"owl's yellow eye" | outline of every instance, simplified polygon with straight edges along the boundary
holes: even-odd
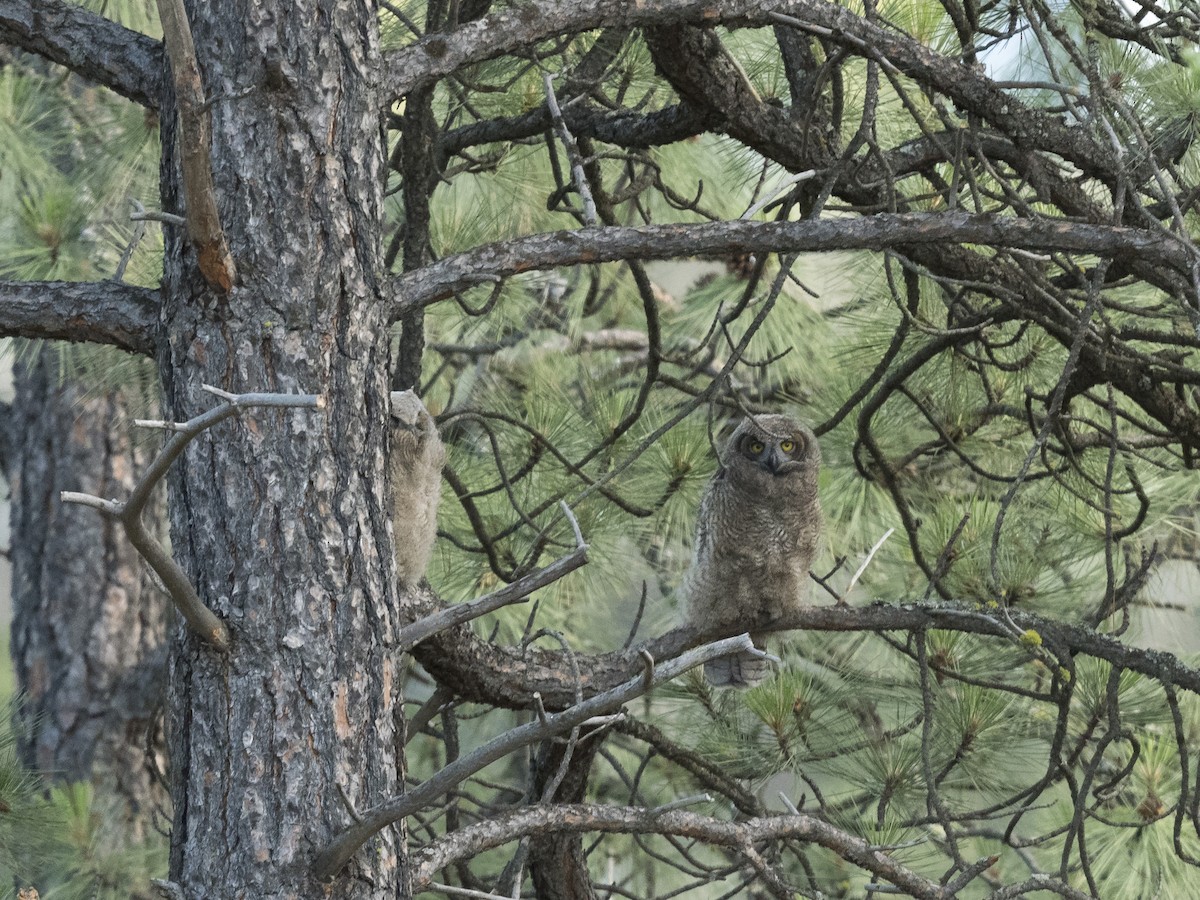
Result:
[[[780,445],[780,449],[785,453],[792,453],[796,446],[794,441],[790,440],[783,440]]]
[[[748,448],[752,453],[756,454],[761,453],[764,449],[764,444],[760,441],[754,440],[749,443]]]

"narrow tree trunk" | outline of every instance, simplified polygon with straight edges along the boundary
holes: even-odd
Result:
[[[123,392],[91,392],[78,381],[60,382],[56,351],[46,348],[15,367],[15,396],[6,425],[12,495],[13,661],[25,701],[19,712],[21,751],[28,765],[59,781],[90,781],[122,802],[132,837],[146,834],[154,809],[168,806],[160,775],[165,771],[160,724],[165,673],[165,636],[170,606],[117,526],[85,507],[60,504],[61,490],[81,491],[105,497],[127,495],[148,454],[133,447]],[[158,503],[147,517],[152,531],[164,531],[164,506]]]
[[[172,470],[170,498],[173,551],[204,601],[230,626],[233,648],[224,656],[190,633],[181,632],[172,655],[170,740],[175,810],[170,875],[188,898],[393,898],[406,895],[403,830],[391,828],[370,843],[328,888],[309,875],[310,861],[334,833],[353,821],[347,803],[363,808],[397,792],[398,774],[393,718],[399,699],[398,613],[385,492],[384,442],[388,395],[388,323],[379,291],[384,150],[377,93],[378,38],[375,6],[344,0],[234,0],[188,8],[212,124],[212,164],[218,210],[241,281],[228,295],[204,282],[183,229],[167,230],[163,310],[165,337],[159,359],[169,415],[183,420],[215,405],[203,383],[234,391],[312,392],[324,398],[323,410],[251,410],[199,437]],[[163,193],[165,208],[183,213],[175,116],[170,101],[163,106]]]
[[[553,835],[533,840],[530,846],[529,867],[537,900],[596,900],[583,847],[583,835],[577,832]],[[592,765],[605,738],[585,732],[582,740],[576,746],[559,786],[554,793],[553,800],[565,803],[579,803],[585,800]],[[544,744],[535,786],[538,796],[544,796],[547,787],[558,775],[566,745],[558,740]]]

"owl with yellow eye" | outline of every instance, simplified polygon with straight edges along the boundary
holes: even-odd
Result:
[[[690,622],[707,630],[717,627],[729,633],[749,630],[756,646],[765,646],[765,634],[754,631],[776,622],[804,605],[809,581],[809,569],[818,549],[823,523],[817,488],[821,454],[814,434],[808,427],[785,415],[759,415],[745,418],[721,450],[718,470],[710,481],[700,507],[692,564],[682,586]],[[770,673],[762,655],[741,654],[716,660],[705,665],[706,678],[716,686],[748,687],[761,681]]]

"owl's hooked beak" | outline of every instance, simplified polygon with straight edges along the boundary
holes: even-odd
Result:
[[[760,459],[760,464],[769,470],[774,475],[779,475],[782,467],[788,461],[788,457],[782,453],[777,446],[772,446],[764,458]]]

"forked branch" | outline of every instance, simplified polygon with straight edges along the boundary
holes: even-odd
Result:
[[[332,879],[366,841],[384,828],[430,805],[435,799],[480,770],[520,748],[575,728],[596,717],[612,712],[627,702],[703,663],[734,653],[759,653],[746,634],[701,646],[656,666],[648,677],[639,676],[560,712],[538,717],[493,739],[472,753],[453,762],[412,790],[362,813],[361,820],[338,835],[314,860],[312,872],[321,880]]]
[[[143,426],[165,428],[175,432],[152,462],[125,501],[107,500],[89,494],[67,491],[60,492],[62,502],[89,506],[120,523],[130,541],[159,577],[191,629],[223,653],[229,649],[229,632],[227,626],[203,603],[187,576],[166,550],[151,536],[141,517],[152,491],[192,439],[205,430],[249,407],[321,408],[323,404],[320,396],[266,393],[233,394],[205,385],[204,389],[222,398],[224,404],[182,423],[142,420],[135,423]]]
[[[570,554],[539,570],[532,572],[501,589],[471,601],[449,605],[419,619],[404,628],[399,643],[399,649],[403,652],[411,649],[430,636],[444,630],[467,622],[508,605],[525,602],[532,593],[553,583],[587,563],[588,545],[583,541],[576,519],[564,502],[562,508],[572,525],[576,540],[576,547]]]

